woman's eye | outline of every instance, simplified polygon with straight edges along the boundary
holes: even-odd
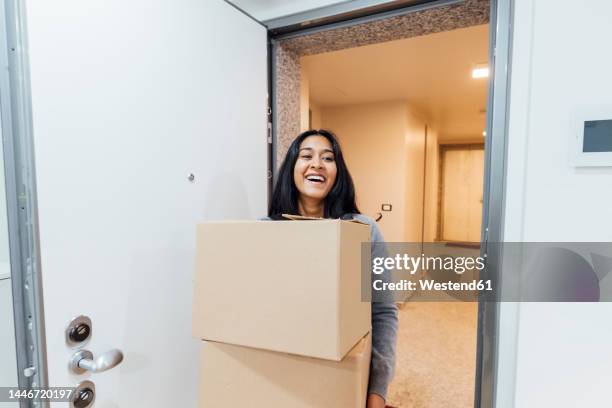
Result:
[[[334,158],[332,157],[324,157],[323,160],[327,162],[333,162],[334,160]]]
[[[308,160],[312,158],[312,156],[310,155],[303,155],[301,156],[300,157],[300,158]]]

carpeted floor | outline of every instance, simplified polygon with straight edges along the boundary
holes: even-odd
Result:
[[[403,304],[400,310],[396,372],[394,380],[390,387],[387,404],[391,406],[403,408],[473,408],[476,351],[477,303],[457,302],[434,303],[412,301]]]

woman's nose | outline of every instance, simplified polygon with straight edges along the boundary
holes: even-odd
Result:
[[[313,161],[311,163],[311,167],[314,168],[322,168],[322,161],[319,159],[313,159]]]

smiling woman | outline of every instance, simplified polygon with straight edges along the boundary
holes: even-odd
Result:
[[[299,155],[294,167],[294,181],[300,194],[298,201],[298,209],[303,215],[322,217],[324,213],[323,208],[320,204],[330,191],[336,180],[337,168],[331,142],[323,136],[319,135],[313,135],[305,139],[302,143],[299,150]]]
[[[279,170],[278,177],[269,209],[269,216],[273,218],[277,217],[284,213],[325,218],[339,218],[347,214],[359,214],[355,200],[355,191],[353,182],[343,157],[342,152],[336,138],[331,132],[324,130],[310,130],[300,134],[291,144],[284,161]]]

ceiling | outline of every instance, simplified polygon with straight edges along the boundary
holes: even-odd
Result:
[[[482,138],[486,118],[485,111],[487,100],[487,79],[473,79],[470,74],[474,66],[488,61],[488,25],[481,25],[439,33],[304,57],[301,62],[309,79],[310,97],[315,104],[324,107],[392,100],[406,100],[418,111],[427,116],[435,125],[442,141]]]
[[[241,9],[259,21],[264,21],[310,10],[335,4],[348,2],[345,0],[259,0],[231,0],[230,2],[234,4]]]

